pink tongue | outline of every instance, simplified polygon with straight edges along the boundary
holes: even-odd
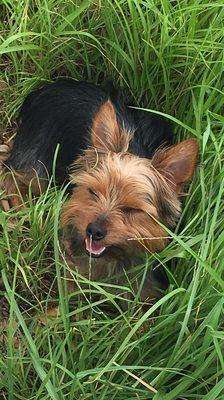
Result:
[[[95,241],[91,241],[88,237],[86,240],[85,238],[85,242],[86,250],[90,253],[95,255],[99,255],[105,250],[105,246],[100,245],[100,244]]]

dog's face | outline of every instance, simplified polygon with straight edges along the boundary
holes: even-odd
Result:
[[[128,152],[128,146],[133,134],[119,130],[119,128],[113,106],[108,100],[100,109],[96,115],[92,127],[91,136],[92,146],[74,163],[74,171],[71,177],[72,181],[75,185],[72,196],[64,206],[61,222],[65,232],[70,232],[65,238],[70,253],[86,252],[95,257],[109,256],[116,258],[121,254],[131,255],[143,251],[155,252],[164,248],[167,243],[166,232],[158,222],[170,227],[174,226],[180,212],[180,203],[178,198],[183,186],[192,176],[196,165],[197,153],[197,143],[195,139],[190,139],[168,149],[158,152],[152,160],[141,158]]]

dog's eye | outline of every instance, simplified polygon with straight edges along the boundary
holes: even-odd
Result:
[[[89,193],[94,196],[97,197],[99,197],[96,192],[95,192],[90,188],[88,188]]]
[[[124,212],[129,213],[133,213],[139,211],[135,208],[133,207],[124,207],[123,210]]]

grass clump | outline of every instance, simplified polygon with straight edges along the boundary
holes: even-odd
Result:
[[[176,141],[195,135],[201,145],[199,169],[184,202],[183,214],[169,246],[161,253],[151,257],[150,262],[156,257],[166,266],[168,260],[175,260],[170,276],[170,288],[165,297],[146,313],[140,313],[140,304],[136,300],[128,313],[121,311],[116,296],[109,295],[107,286],[102,283],[89,283],[94,290],[102,294],[101,300],[79,303],[71,310],[62,292],[66,264],[61,261],[58,243],[58,217],[64,197],[62,192],[51,189],[34,204],[31,200],[20,214],[0,212],[1,231],[0,240],[1,277],[0,285],[1,319],[0,326],[0,397],[4,399],[152,399],[159,400],[191,399],[222,400],[224,391],[223,332],[223,269],[224,247],[223,219],[224,157],[223,80],[223,3],[216,1],[148,1],[108,0],[102,1],[20,0],[1,0],[0,45],[1,62],[0,73],[1,103],[0,114],[1,137],[4,141],[15,133],[15,117],[24,97],[33,87],[60,76],[68,76],[100,83],[109,78],[128,87],[139,106],[167,114],[174,122]],[[60,313],[51,320],[44,319],[46,308],[59,305]],[[14,228],[8,223],[16,216],[20,219]],[[4,323],[6,312],[8,321]]]

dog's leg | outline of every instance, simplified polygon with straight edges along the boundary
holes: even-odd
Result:
[[[31,190],[34,195],[38,196],[46,190],[46,181],[42,180],[39,180],[35,173],[28,173],[14,171],[5,165],[5,162],[9,156],[10,148],[6,145],[2,145],[0,148],[0,208],[6,212],[8,212],[10,209],[21,210],[23,207],[29,192],[29,188],[31,185]]]
[[[3,172],[1,177],[0,188],[0,204],[2,209],[7,212],[11,209],[15,209],[17,210],[22,208],[24,203],[24,198],[25,192],[24,187],[20,187],[20,183],[15,180],[15,175],[14,177],[13,172],[9,171],[3,169]]]
[[[10,180],[9,177],[6,177],[7,172],[5,166],[5,162],[9,156],[10,150],[10,146],[3,144],[4,145],[0,145],[0,208],[4,210],[5,212],[9,211],[11,207],[9,202],[8,195],[10,192],[12,188],[12,181],[10,184]]]

